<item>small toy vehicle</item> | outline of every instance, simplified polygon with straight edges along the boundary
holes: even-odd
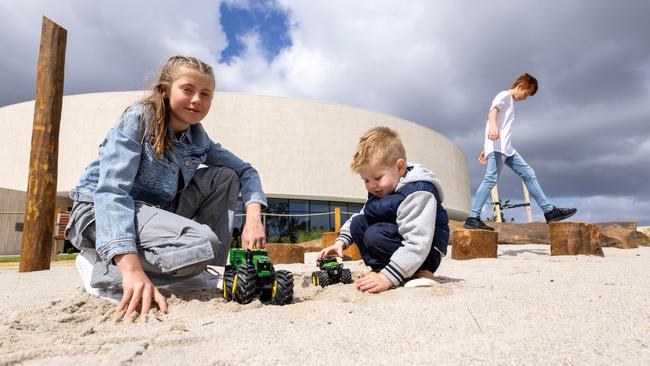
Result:
[[[352,283],[352,275],[350,269],[345,269],[335,256],[328,256],[317,260],[317,264],[320,270],[312,273],[312,283],[317,286],[319,285],[323,287],[340,282],[347,284]]]
[[[284,305],[292,302],[293,296],[293,274],[285,270],[275,270],[266,250],[257,249],[255,250],[231,249],[229,254],[231,263],[225,267],[223,286],[223,296],[226,301],[233,300],[241,304],[250,303],[258,294],[261,301],[277,305]]]

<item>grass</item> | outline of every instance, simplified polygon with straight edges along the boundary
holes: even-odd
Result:
[[[298,232],[298,235],[297,242],[300,243],[317,239],[321,239],[322,233],[326,231],[323,229],[314,229],[316,230],[306,231],[302,231]]]
[[[20,256],[0,256],[0,263],[20,262]],[[70,260],[75,259],[77,254],[75,253],[71,253],[73,254],[58,254],[56,258],[57,261],[66,260]]]

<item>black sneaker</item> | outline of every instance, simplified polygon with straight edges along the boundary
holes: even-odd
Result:
[[[554,206],[551,212],[544,213],[547,224],[564,220],[574,215],[578,210],[574,208],[558,208]]]
[[[476,229],[494,231],[494,228],[487,225],[478,218],[472,217],[467,217],[463,226],[464,228],[469,229]]]

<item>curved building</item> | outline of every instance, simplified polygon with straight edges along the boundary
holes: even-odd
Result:
[[[325,215],[305,216],[309,213],[330,212],[335,207],[341,207],[343,212],[357,212],[368,195],[361,180],[349,168],[352,152],[360,136],[374,126],[387,126],[397,131],[402,137],[409,161],[421,163],[431,169],[441,179],[445,193],[444,204],[451,218],[462,219],[467,215],[470,204],[469,180],[466,159],[461,149],[439,133],[415,123],[388,115],[347,106],[277,97],[219,92],[215,94],[211,111],[202,123],[211,138],[253,165],[259,171],[265,191],[270,199],[269,212],[299,214],[283,220],[287,223],[271,222],[275,216],[267,216],[268,239],[282,235],[283,227],[288,225],[301,230],[312,228],[332,229],[332,217]],[[126,107],[143,97],[146,91],[85,94],[63,97],[58,164],[58,196],[66,197],[69,189],[75,185],[83,169],[97,156],[98,146]],[[4,132],[0,149],[4,158],[0,160],[0,211],[10,212],[24,207],[9,208],[2,197],[26,190],[27,185],[34,103],[30,101],[0,108],[0,127]],[[0,223],[0,230],[13,229],[18,220],[14,217],[13,222]],[[7,215],[0,215],[4,222]]]

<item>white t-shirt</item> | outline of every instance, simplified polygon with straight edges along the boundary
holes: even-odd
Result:
[[[517,151],[512,147],[511,140],[512,135],[511,128],[515,118],[514,100],[508,91],[502,91],[496,95],[491,104],[490,110],[495,107],[499,109],[496,119],[497,127],[500,133],[500,138],[494,141],[488,139],[489,125],[489,119],[486,123],[484,142],[484,152],[486,156],[493,152],[499,152],[507,156],[513,156]]]

